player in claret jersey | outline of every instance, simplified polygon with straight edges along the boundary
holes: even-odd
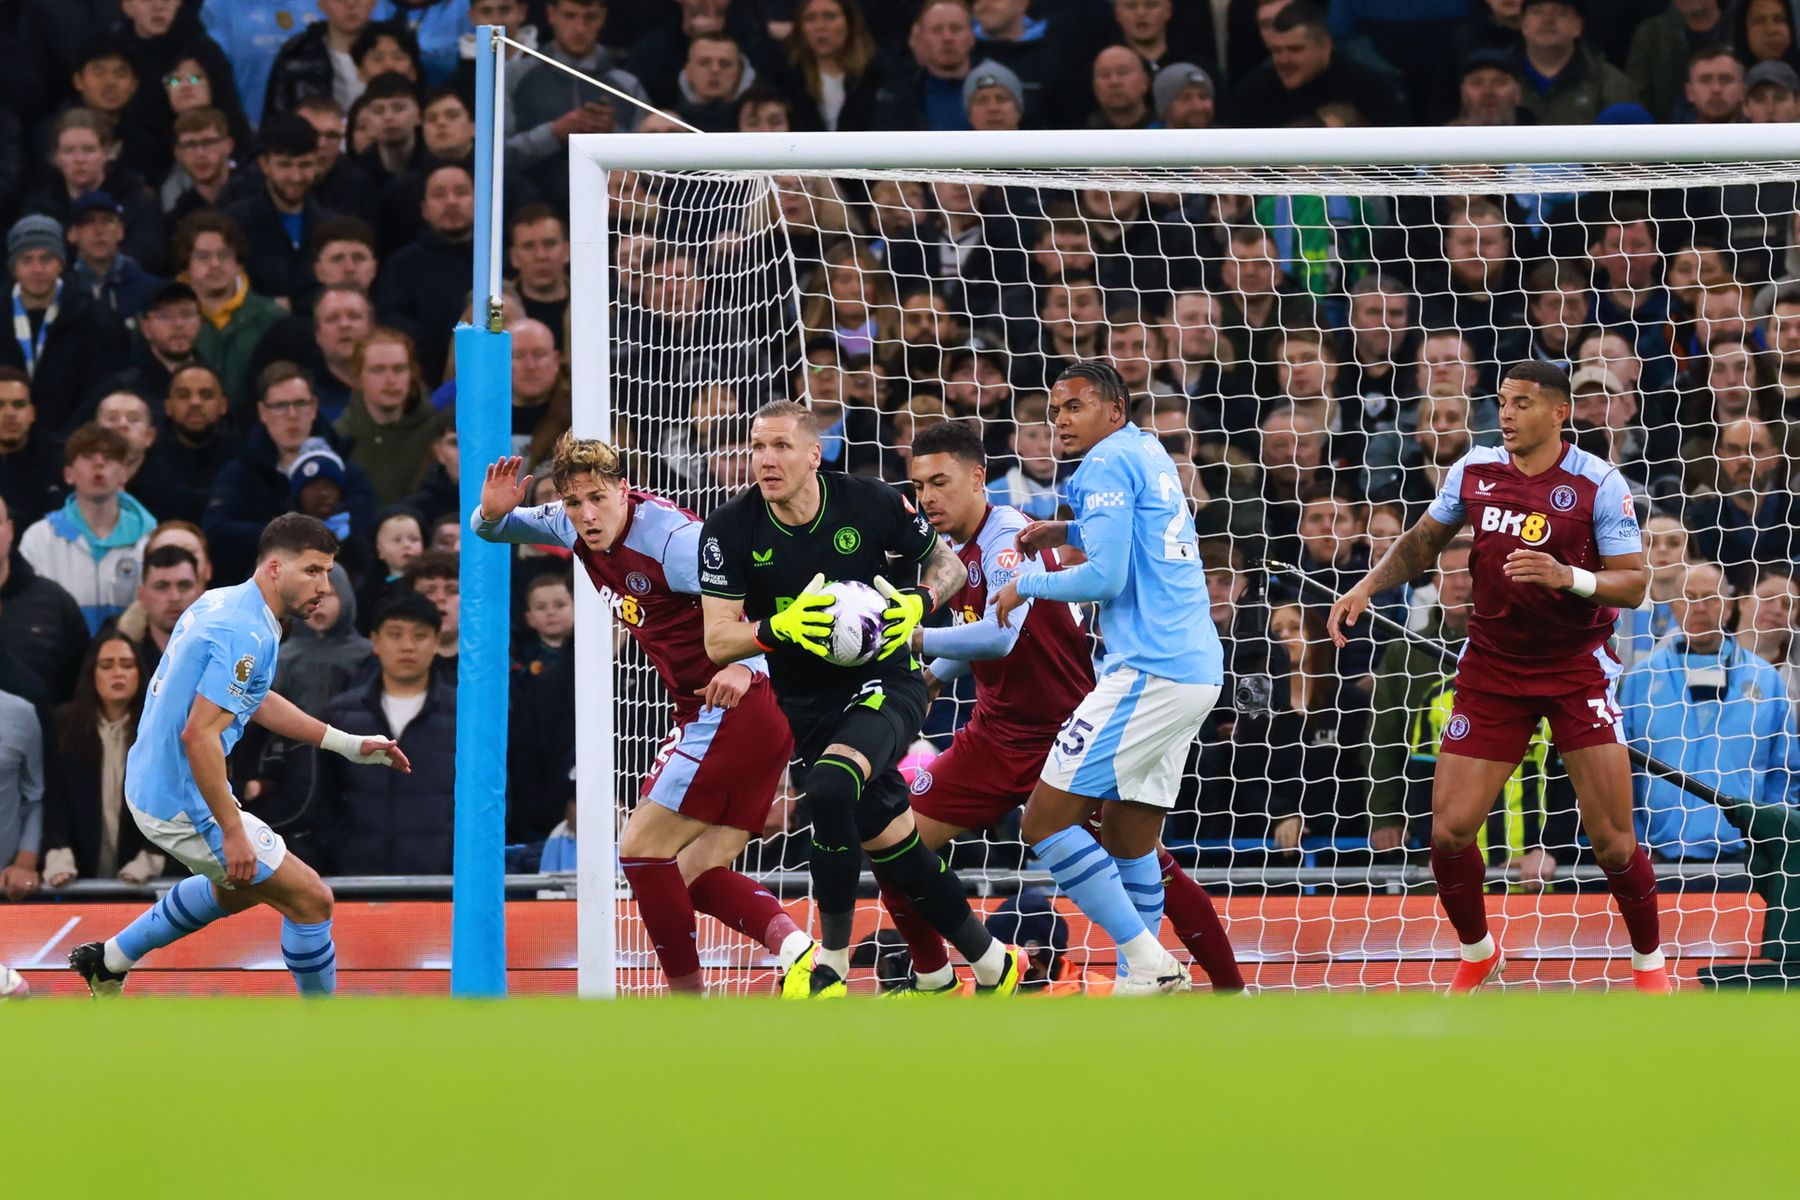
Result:
[[[557,445],[551,475],[562,499],[538,507],[517,508],[533,483],[516,456],[489,465],[472,528],[486,541],[569,546],[653,664],[673,704],[674,725],[621,836],[620,860],[672,991],[703,991],[696,944],[696,908],[760,942],[789,962],[805,953],[812,941],[761,885],[729,868],[752,835],[760,834],[791,755],[791,739],[759,657],[718,669],[705,654],[697,570],[701,524],[693,514],[625,482],[618,453],[604,442],[565,435]]]
[[[1649,577],[1632,497],[1617,470],[1561,438],[1571,407],[1569,378],[1562,370],[1529,361],[1508,370],[1500,388],[1502,448],[1476,448],[1452,467],[1436,500],[1363,580],[1333,605],[1327,624],[1334,641],[1344,644],[1343,626],[1360,618],[1373,594],[1421,575],[1466,522],[1473,529],[1472,574],[1474,601],[1467,646],[1459,662],[1453,711],[1445,726],[1434,776],[1431,864],[1442,904],[1463,945],[1451,992],[1472,992],[1500,975],[1505,958],[1488,931],[1483,890],[1486,863],[1474,839],[1508,776],[1515,770],[1540,719],[1545,718],[1578,797],[1583,825],[1631,937],[1635,987],[1658,994],[1670,989],[1660,942],[1655,875],[1633,827],[1631,771],[1613,689],[1619,666],[1608,644],[1619,609],[1633,609],[1643,601]]]
[[[948,602],[954,623],[946,627],[919,627],[912,644],[925,659],[928,687],[973,671],[978,692],[974,711],[949,748],[914,778],[911,803],[922,839],[934,851],[967,830],[988,828],[1028,800],[1061,727],[1095,684],[1089,645],[1068,603],[1028,600],[1006,627],[992,613],[992,599],[1013,579],[1060,567],[1054,549],[1028,559],[1015,542],[1030,520],[1015,508],[988,504],[984,450],[980,434],[968,422],[945,422],[916,435],[910,469],[920,509],[966,566],[967,582]],[[1160,850],[1169,918],[1218,991],[1242,990],[1242,981],[1231,947],[1208,895]],[[881,896],[912,951],[917,991],[928,994],[953,993],[959,986],[940,937],[912,913],[904,898],[884,889]]]

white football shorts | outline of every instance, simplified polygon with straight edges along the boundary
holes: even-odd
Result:
[[[1061,728],[1039,778],[1051,787],[1079,796],[1129,801],[1166,809],[1173,808],[1189,749],[1220,694],[1219,684],[1183,684],[1123,667],[1104,675]]]

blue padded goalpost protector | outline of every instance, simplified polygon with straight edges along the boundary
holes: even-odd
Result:
[[[504,893],[505,756],[508,696],[509,548],[466,536],[460,554],[460,604],[456,742],[451,993],[458,996],[499,997],[507,994]],[[495,109],[496,27],[482,26],[477,31],[476,140],[471,323],[458,325],[453,338],[457,381],[456,426],[460,451],[459,504],[465,516],[479,503],[484,465],[508,452],[511,441],[511,342],[489,300],[499,293],[499,279],[492,277],[499,180],[494,169],[499,120]]]

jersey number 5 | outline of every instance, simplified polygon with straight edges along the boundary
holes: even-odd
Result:
[[[1186,536],[1188,513],[1185,497],[1178,481],[1175,477],[1165,472],[1158,476],[1159,498],[1166,503],[1173,497],[1177,509],[1166,526],[1163,537],[1163,552],[1165,560],[1176,561],[1194,561],[1197,557],[1197,548],[1192,539]]]

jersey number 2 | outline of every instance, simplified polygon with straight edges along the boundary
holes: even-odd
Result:
[[[1165,560],[1176,561],[1194,561],[1197,556],[1197,549],[1193,541],[1185,536],[1185,519],[1187,515],[1186,499],[1176,478],[1166,472],[1158,475],[1159,497],[1164,503],[1173,498],[1176,504],[1176,510],[1165,529],[1163,539],[1163,551]]]

